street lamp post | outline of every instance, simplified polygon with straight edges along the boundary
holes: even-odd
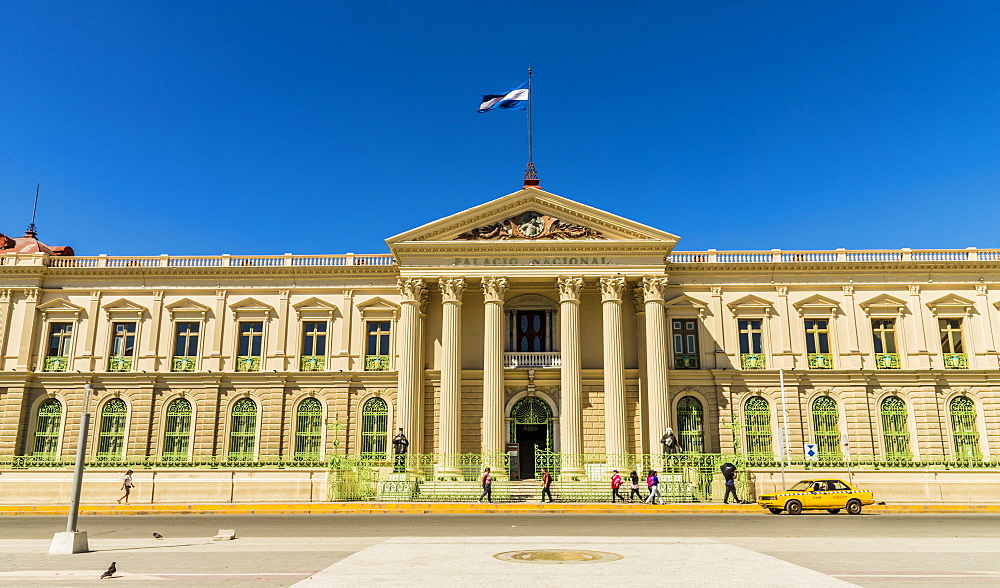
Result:
[[[89,429],[90,413],[90,406],[93,390],[92,384],[87,383],[84,387],[83,405],[80,426],[70,505],[68,515],[66,532],[55,533],[49,549],[49,554],[71,554],[89,552],[89,546],[86,532],[79,531],[77,527],[87,441]]]

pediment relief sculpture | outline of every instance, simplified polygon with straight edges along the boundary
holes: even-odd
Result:
[[[514,239],[539,240],[606,239],[599,231],[579,225],[563,221],[553,217],[532,211],[486,226],[477,228],[458,235],[457,240],[509,240]]]

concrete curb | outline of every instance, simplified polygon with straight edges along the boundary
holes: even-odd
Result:
[[[81,505],[80,515],[194,515],[201,514],[224,515],[247,514],[517,514],[606,514],[660,515],[671,514],[767,514],[767,511],[756,505],[694,504],[669,504],[663,505],[582,503],[514,504],[418,503],[366,503],[276,503],[154,504],[111,505],[103,504]],[[910,505],[894,504],[890,505],[872,505],[864,508],[866,513],[893,514],[921,513],[950,514],[1000,514],[1000,504],[932,504]],[[0,505],[0,516],[19,515],[67,515],[68,505]]]

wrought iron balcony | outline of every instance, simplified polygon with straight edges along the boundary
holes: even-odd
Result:
[[[742,369],[747,370],[759,370],[766,369],[766,356],[761,353],[756,353],[754,354],[742,354],[740,355]]]
[[[197,358],[193,356],[176,356],[172,358],[171,372],[192,372],[196,370],[197,362]]]
[[[877,369],[900,369],[901,365],[900,360],[900,355],[896,353],[880,353],[875,355],[876,365]]]
[[[253,372],[260,371],[261,363],[261,358],[257,356],[242,356],[237,357],[236,366],[236,372]]]
[[[300,362],[300,371],[323,371],[325,367],[325,356],[302,356]]]
[[[969,369],[968,356],[964,353],[952,353],[950,354],[944,354],[944,367],[947,369]]]
[[[45,356],[43,371],[48,372],[63,372],[67,370],[68,366],[68,356]]]
[[[389,371],[390,357],[389,355],[365,355],[365,371]]]
[[[832,354],[826,353],[813,353],[808,355],[808,367],[811,369],[833,369],[833,358]]]
[[[561,354],[558,352],[504,352],[504,368],[512,369],[521,368],[553,368],[561,366]]]
[[[128,372],[132,370],[133,358],[132,356],[110,356],[108,364],[108,371],[113,372]]]
[[[700,369],[700,363],[698,354],[674,354],[674,369]]]

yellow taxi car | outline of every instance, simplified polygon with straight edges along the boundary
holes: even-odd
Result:
[[[787,491],[760,496],[757,503],[775,515],[785,511],[794,515],[800,514],[803,510],[826,510],[832,514],[838,514],[841,509],[846,509],[849,514],[856,515],[861,513],[863,506],[875,503],[872,491],[854,489],[844,481],[835,479],[801,480]]]

